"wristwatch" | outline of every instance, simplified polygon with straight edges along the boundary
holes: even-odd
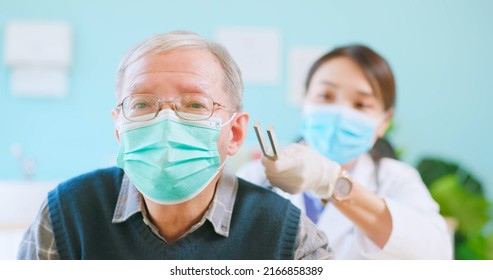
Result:
[[[346,170],[342,169],[339,176],[336,180],[332,197],[335,201],[339,202],[345,200],[351,192],[351,191],[353,187],[353,181],[352,179]]]

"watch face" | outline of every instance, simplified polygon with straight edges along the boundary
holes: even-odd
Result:
[[[352,185],[349,179],[345,178],[338,178],[336,182],[334,191],[333,195],[337,198],[343,198],[349,195],[350,191],[351,191]]]

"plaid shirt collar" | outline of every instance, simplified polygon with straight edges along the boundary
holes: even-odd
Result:
[[[213,226],[216,233],[223,236],[228,237],[230,226],[232,213],[238,187],[238,181],[233,173],[225,169],[218,182],[213,200],[203,218],[186,233],[185,235],[197,229],[208,219]],[[142,212],[143,222],[151,228],[155,234],[159,235],[155,226],[149,221],[144,199],[142,195],[126,175],[124,174],[121,188],[115,209],[112,223],[123,223],[136,213]]]

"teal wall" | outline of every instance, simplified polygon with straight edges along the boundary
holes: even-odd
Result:
[[[35,180],[60,180],[109,164],[115,157],[117,149],[110,112],[115,103],[113,87],[116,67],[123,53],[136,43],[152,34],[178,29],[189,29],[212,39],[215,29],[226,26],[276,27],[282,32],[282,65],[286,67],[289,48],[304,46],[331,46],[357,42],[367,44],[381,53],[389,60],[396,74],[398,89],[396,124],[392,137],[395,146],[404,150],[404,160],[412,164],[425,155],[439,156],[458,162],[475,173],[484,183],[493,198],[493,1],[484,0],[458,1],[394,1],[390,0],[352,1],[268,1],[188,0],[174,1],[154,0],[127,1],[23,0],[0,0],[0,51],[3,55],[5,24],[11,20],[65,20],[72,24],[74,32],[74,63],[71,69],[70,93],[62,99],[18,98],[9,93],[10,71],[2,60],[0,64],[0,179],[22,179],[22,172],[11,153],[11,144],[20,143],[28,156],[37,162]],[[252,119],[274,124],[282,144],[296,138],[299,121],[299,108],[290,105],[285,95],[288,91],[287,70],[283,70],[279,84],[271,86],[245,85],[245,109],[251,113]],[[251,129],[247,145],[256,145]]]

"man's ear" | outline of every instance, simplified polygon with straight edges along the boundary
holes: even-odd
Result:
[[[385,112],[385,118],[383,122],[378,126],[376,132],[376,136],[379,138],[383,138],[390,124],[393,117],[394,111],[394,110],[392,107]]]
[[[111,112],[115,127],[115,132],[116,140],[117,138],[118,142],[120,142],[119,135],[118,131],[116,127],[117,127],[117,121],[119,116],[119,112],[121,111],[114,109],[113,108],[112,112]]]
[[[246,138],[247,133],[248,129],[248,123],[249,117],[248,113],[244,112],[239,112],[235,118],[232,122],[228,148],[227,152],[229,156],[236,154]]]

